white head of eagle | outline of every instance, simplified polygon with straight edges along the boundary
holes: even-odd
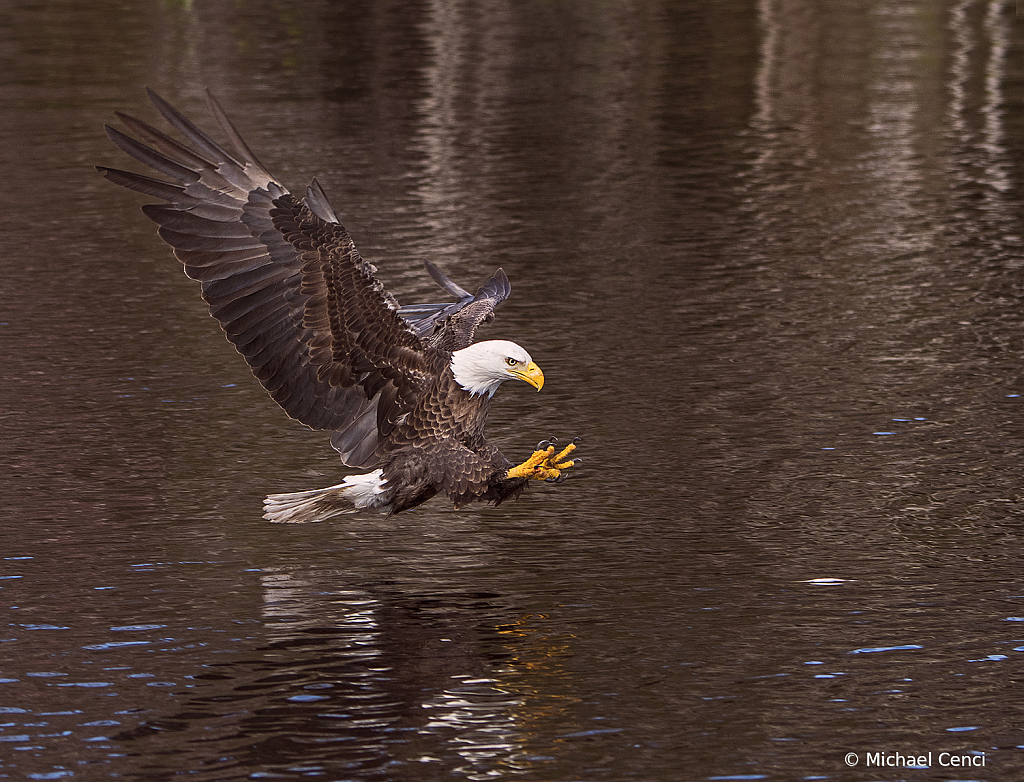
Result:
[[[519,379],[541,390],[544,382],[543,373],[524,348],[513,342],[502,340],[492,340],[476,343],[453,353],[450,367],[456,382],[472,395],[486,394],[491,398],[504,380]]]

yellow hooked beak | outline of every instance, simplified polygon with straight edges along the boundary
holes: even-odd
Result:
[[[540,391],[544,383],[544,377],[543,373],[535,362],[531,361],[522,369],[517,368],[509,370],[512,375],[536,388]]]

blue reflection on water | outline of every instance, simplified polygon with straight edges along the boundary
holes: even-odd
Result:
[[[872,647],[855,649],[848,652],[848,654],[856,654],[882,652],[890,651],[922,649],[922,645],[910,644],[903,645],[884,647]]]

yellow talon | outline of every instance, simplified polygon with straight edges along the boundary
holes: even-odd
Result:
[[[510,478],[535,478],[538,470],[542,462],[546,461],[554,452],[553,446],[543,450],[536,450],[526,461],[519,465],[510,469],[506,475]]]
[[[565,458],[577,447],[571,443],[556,455],[554,446],[549,446],[544,449],[535,451],[525,462],[508,470],[507,478],[523,478],[539,480],[552,480],[560,476],[560,471],[573,466],[574,462]]]
[[[573,461],[563,462],[563,461],[576,447],[575,443],[570,443],[556,456],[551,459],[550,462],[553,466],[559,469],[564,469],[573,466]]]

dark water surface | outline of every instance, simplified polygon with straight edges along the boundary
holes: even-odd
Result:
[[[0,9],[0,364],[3,529],[0,554],[0,779],[657,780],[1015,780],[1024,772],[1024,577],[1021,565],[1024,498],[1024,25],[1012,2],[607,2],[524,0],[513,2],[9,2]],[[403,302],[433,294],[419,262],[430,256],[468,287],[503,265],[515,292],[486,334],[526,345],[549,379],[542,395],[508,385],[499,392],[490,433],[514,459],[546,436],[583,436],[586,465],[561,487],[539,486],[514,505],[453,511],[441,500],[391,519],[365,513],[314,526],[271,526],[260,518],[263,495],[337,483],[343,472],[325,437],[289,422],[248,374],[131,195],[100,179],[91,165],[129,165],[100,130],[118,109],[155,121],[144,84],[204,119],[203,86],[213,88],[266,165],[295,190],[317,174],[360,247]],[[931,769],[868,766],[878,753],[931,756]]]

